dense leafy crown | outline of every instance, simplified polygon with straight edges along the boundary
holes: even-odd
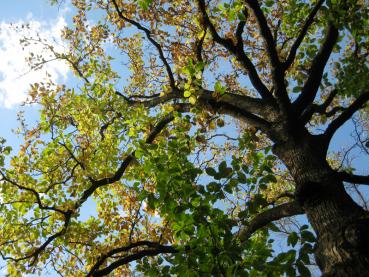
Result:
[[[278,1],[94,0],[73,0],[74,12],[73,22],[62,33],[69,48],[63,53],[56,52],[51,44],[39,40],[59,59],[65,60],[78,78],[73,87],[48,83],[37,83],[31,86],[29,102],[40,104],[40,121],[30,129],[24,123],[20,131],[25,141],[19,153],[7,160],[11,150],[3,141],[1,161],[0,253],[7,262],[9,275],[16,276],[25,273],[50,271],[65,276],[129,275],[133,271],[155,276],[173,275],[182,276],[267,276],[296,275],[309,276],[314,237],[309,226],[293,226],[269,223],[279,218],[274,209],[291,208],[294,190],[293,181],[281,163],[271,152],[272,141],[279,139],[267,130],[279,115],[278,109],[288,109],[292,100],[296,110],[303,110],[301,120],[313,134],[337,117],[351,103],[361,106],[368,98],[368,6],[366,1],[311,1],[289,0]],[[273,243],[279,232],[289,233],[283,252]],[[35,68],[47,62],[46,57],[33,57],[30,61]],[[342,124],[336,121],[328,137]],[[92,215],[86,219],[86,209],[90,209]],[[306,96],[308,91],[316,91],[315,95]],[[298,208],[293,214],[303,213]],[[366,118],[365,109],[360,117]]]

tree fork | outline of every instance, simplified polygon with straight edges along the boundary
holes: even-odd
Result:
[[[285,163],[294,179],[296,184],[295,198],[303,208],[309,220],[317,235],[317,241],[315,251],[316,261],[324,276],[369,276],[369,213],[357,204],[347,193],[342,182],[337,175],[330,167],[325,159],[325,155],[319,151],[313,136],[307,135],[297,141],[280,144],[276,144],[272,151]]]

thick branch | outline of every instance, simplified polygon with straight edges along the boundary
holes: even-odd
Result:
[[[298,36],[292,46],[289,54],[286,60],[283,65],[285,71],[286,70],[292,65],[296,56],[297,51],[303,40],[306,35],[309,28],[312,24],[317,13],[323,4],[325,0],[319,0],[316,4],[312,11],[311,11],[302,28]]]
[[[254,0],[247,0],[248,5],[252,10],[256,18],[260,31],[261,36],[264,40],[266,47],[266,51],[268,55],[271,64],[271,68],[275,93],[277,101],[281,108],[285,113],[289,113],[290,106],[290,102],[285,84],[284,77],[284,72],[281,68],[281,65],[277,51],[275,46],[276,46],[272,33],[268,25],[267,19],[264,14],[259,5],[258,1]]]
[[[137,95],[133,97],[132,96],[128,97],[122,93],[117,91],[115,93],[124,99],[129,105],[133,106],[138,105],[142,105],[147,108],[150,108],[155,107],[160,104],[162,104],[174,99],[181,98],[183,95],[183,91],[179,90],[176,87],[175,89],[170,92],[169,92],[162,96],[158,95],[147,96],[143,95],[137,96],[139,95]],[[147,99],[145,100],[136,100],[138,99]]]
[[[219,97],[214,97],[215,93],[212,91],[204,89],[198,89],[200,90],[198,99],[199,103],[207,108],[223,114],[227,114],[244,121],[256,127],[265,131],[270,130],[270,124],[267,120],[273,121],[277,115],[276,114],[277,107],[273,105],[273,101],[270,101],[238,94],[233,92],[229,92]],[[131,104],[142,104],[147,107],[152,107],[171,100],[182,98],[180,91],[178,94],[172,93],[164,96],[143,101],[135,101]],[[181,104],[184,108],[186,104]]]
[[[212,96],[208,94],[202,94],[199,98],[199,103],[203,105],[208,106],[213,110],[220,113],[230,115],[238,119],[242,120],[251,125],[268,133],[271,128],[271,124],[267,121],[251,112],[247,108],[248,104],[245,100],[245,103],[233,101],[238,98],[236,95],[228,95],[221,98],[217,99]],[[240,96],[241,99],[244,96]]]
[[[345,172],[339,172],[338,175],[341,180],[342,181],[351,183],[356,184],[362,184],[369,185],[369,175],[367,176],[358,175],[352,174]]]
[[[324,41],[318,53],[313,60],[310,68],[308,74],[308,78],[303,88],[301,93],[297,99],[294,103],[294,107],[297,112],[300,113],[310,104],[314,101],[324,72],[324,69],[332,52],[333,48],[337,42],[339,33],[336,27],[331,24],[329,24],[326,36]]]
[[[275,47],[275,42],[271,31],[269,27],[266,19],[264,14],[259,5],[258,1],[254,0],[247,0],[246,2],[252,10],[256,18],[260,31],[261,34],[265,42],[266,48],[272,67],[277,68],[279,67],[280,63],[279,59],[278,54]]]
[[[228,92],[218,98],[214,99],[215,92],[208,90],[204,90],[202,94],[201,93],[201,98],[208,100],[216,100],[220,103],[226,103],[253,114],[260,115],[264,119],[268,119],[272,121],[276,115],[277,107],[272,103],[274,102],[239,94],[237,91],[232,92]]]
[[[265,211],[259,214],[252,219],[248,226],[245,227],[237,234],[237,238],[241,240],[241,242],[246,241],[254,232],[272,222],[283,218],[303,214],[304,212],[302,208],[297,201],[291,201],[293,202],[285,203]]]
[[[239,22],[236,29],[235,36],[237,40],[237,44],[242,46],[243,48],[243,40],[242,35],[244,31],[244,28],[246,24],[246,20],[243,20]],[[246,9],[244,10],[243,11],[243,15],[244,15],[246,19],[248,15],[247,13],[247,9]]]

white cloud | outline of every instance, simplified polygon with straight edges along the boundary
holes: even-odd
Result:
[[[52,56],[51,51],[45,49],[41,43],[35,43],[23,48],[20,42],[24,37],[31,38],[40,38],[47,41],[54,46],[55,51],[59,52],[63,52],[63,43],[60,38],[61,30],[66,24],[65,18],[61,16],[55,20],[49,21],[39,21],[32,18],[32,15],[27,15],[27,21],[20,20],[14,23],[0,22],[0,106],[9,108],[26,100],[29,87],[33,83],[42,81],[46,79],[47,72],[51,81],[56,82],[61,80],[65,81],[69,69],[67,64],[63,61],[57,60],[46,63],[40,70],[31,70],[26,60],[32,51],[34,56],[41,55],[47,60]]]

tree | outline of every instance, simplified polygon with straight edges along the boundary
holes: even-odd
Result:
[[[74,25],[63,30],[69,50],[58,54],[51,45],[41,41],[57,58],[66,60],[80,80],[75,88],[53,84],[34,84],[30,90],[30,102],[40,104],[40,122],[29,130],[24,123],[21,132],[26,140],[20,152],[10,160],[10,167],[3,164],[12,149],[2,144],[1,222],[1,255],[8,263],[9,274],[40,271],[47,265],[62,276],[101,276],[109,274],[128,274],[132,270],[155,276],[174,274],[182,276],[282,276],[310,276],[308,265],[312,263],[312,252],[323,276],[366,276],[369,267],[368,212],[355,202],[345,190],[344,182],[369,185],[369,177],[355,175],[353,169],[338,170],[329,159],[329,146],[336,131],[352,118],[361,117],[359,140],[364,148],[368,141],[362,137],[367,132],[369,63],[368,1],[335,0],[303,1],[240,1],[74,0]],[[280,231],[274,221],[305,213],[316,237],[305,224],[289,234],[284,253],[274,253],[272,233]],[[86,220],[79,214],[88,202],[97,205],[97,214]],[[38,67],[47,62],[46,57],[32,57],[33,66]]]

